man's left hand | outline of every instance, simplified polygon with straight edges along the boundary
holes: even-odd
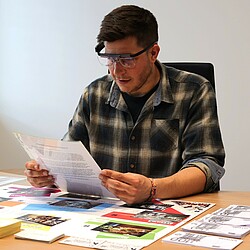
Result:
[[[111,170],[106,169],[102,170],[99,176],[100,180],[102,181],[102,185],[104,186],[118,198],[122,200],[128,204],[132,204],[141,203],[145,201],[149,198],[151,190],[151,182],[148,178],[144,176],[139,174],[129,173],[122,173],[112,170]]]

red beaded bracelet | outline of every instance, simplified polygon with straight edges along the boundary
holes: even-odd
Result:
[[[150,178],[149,179],[151,182],[151,189],[149,198],[147,200],[148,202],[153,200],[156,194],[156,189],[157,187],[154,179]]]

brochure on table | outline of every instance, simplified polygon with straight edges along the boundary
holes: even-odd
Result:
[[[128,249],[133,246],[133,249],[139,249],[152,243],[215,205],[214,203],[199,202],[195,202],[180,200],[155,200],[154,202],[133,206],[129,206],[119,200],[102,198],[66,193],[58,189],[44,188],[36,188],[28,186],[10,184],[5,186],[0,187],[0,205],[1,217],[18,219],[22,221],[22,230],[26,230],[57,231],[69,237],[59,241],[65,244],[78,245],[103,249]]]

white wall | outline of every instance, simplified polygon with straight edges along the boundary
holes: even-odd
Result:
[[[106,73],[106,69],[99,65],[94,50],[96,43],[96,37],[103,16],[114,8],[123,4],[135,3],[151,10],[158,19],[160,34],[160,39],[159,43],[161,47],[160,59],[164,61],[209,61],[214,63],[216,72],[216,90],[221,127],[227,155],[225,168],[227,172],[222,181],[222,190],[250,190],[250,167],[248,163],[248,153],[250,120],[249,116],[250,90],[249,58],[250,54],[250,34],[249,30],[250,18],[250,0],[161,0],[151,1],[91,0],[0,0],[0,169],[11,168],[23,168],[23,164],[28,158],[13,136],[12,130],[45,137],[61,138],[66,131],[68,123],[78,102],[82,89],[93,80]]]

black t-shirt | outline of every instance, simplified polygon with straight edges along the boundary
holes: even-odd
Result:
[[[135,123],[144,105],[151,95],[155,92],[159,85],[159,82],[157,85],[146,94],[144,96],[136,97],[130,95],[124,92],[122,92],[122,95],[125,101],[132,116],[134,123]]]

